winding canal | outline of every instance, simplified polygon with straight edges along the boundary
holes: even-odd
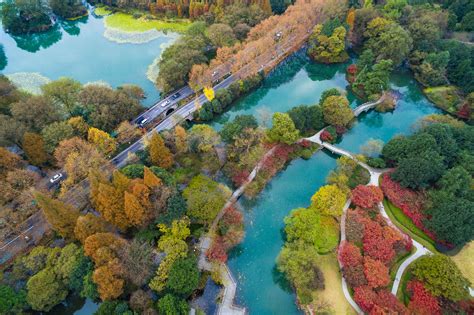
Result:
[[[244,210],[246,235],[242,243],[231,253],[228,265],[238,282],[236,303],[246,307],[250,314],[301,314],[295,304],[295,296],[282,275],[276,270],[275,261],[283,243],[283,219],[294,208],[308,206],[312,195],[323,185],[328,174],[336,165],[336,157],[324,151],[320,151],[307,161],[299,159],[292,162],[272,180],[260,195],[254,200],[250,201],[243,198],[240,203]],[[240,114],[253,114],[259,118],[262,110],[273,112],[284,111],[301,104],[313,104],[318,101],[322,92],[327,88],[336,87],[347,90],[348,85],[344,73],[345,65],[326,66],[312,63],[300,56],[291,58],[268,77],[262,87],[241,100],[228,112],[213,124],[218,127],[226,120]],[[439,111],[426,100],[417,84],[408,73],[399,73],[392,76],[391,83],[392,88],[399,93],[399,99],[396,110],[389,113],[378,113],[374,111],[361,115],[350,131],[346,134],[337,146],[354,152],[360,152],[360,146],[372,138],[387,141],[397,134],[406,134],[413,131],[413,125],[419,118]],[[352,107],[361,104],[348,92]]]

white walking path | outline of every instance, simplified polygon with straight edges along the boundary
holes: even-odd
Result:
[[[352,153],[320,140],[320,135],[323,130],[322,130],[313,136],[306,139],[320,145],[335,154],[346,156],[358,162],[360,165],[368,170],[370,175],[370,180],[368,185],[379,186],[379,179],[381,175],[385,170],[377,170],[358,160]],[[413,245],[417,251],[402,263],[397,271],[392,287],[391,292],[392,294],[396,295],[400,284],[401,278],[407,267],[414,261],[424,255],[432,253],[418,242],[412,239]],[[363,312],[354,300],[350,294],[344,277],[342,277],[342,286],[344,295],[349,303],[358,314],[363,314]],[[345,205],[344,204],[343,214],[341,218],[341,241],[346,240],[345,226],[347,209],[349,208],[351,201],[349,198]],[[378,203],[379,210],[389,225],[399,231],[402,235],[406,235],[391,221],[385,210],[383,203]]]

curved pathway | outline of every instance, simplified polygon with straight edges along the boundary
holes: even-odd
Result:
[[[385,210],[383,203],[379,203],[378,206],[380,212],[390,226],[394,228],[403,235],[410,238],[416,250],[411,256],[402,263],[397,271],[392,287],[391,292],[392,294],[396,295],[400,284],[401,278],[407,267],[415,260],[424,255],[431,254],[431,252],[418,242],[412,239],[405,233],[398,228],[390,219]],[[379,186],[379,177],[387,170],[377,170],[358,160],[352,153],[320,140],[320,135],[323,130],[322,130],[313,136],[306,139],[318,144],[335,154],[346,156],[358,162],[363,167],[369,171],[370,176],[370,180],[367,185]],[[363,314],[363,312],[349,293],[345,279],[342,276],[342,284],[344,296],[357,313]],[[351,201],[349,198],[344,207],[341,219],[341,241],[346,240],[345,227],[347,209],[350,205]]]

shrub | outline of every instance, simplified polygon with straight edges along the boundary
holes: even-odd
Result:
[[[366,256],[364,259],[364,273],[368,282],[368,285],[372,288],[376,288],[383,287],[387,286],[390,282],[390,277],[388,271],[388,269],[381,261],[372,259],[372,258]]]
[[[375,186],[370,186],[359,185],[354,189],[352,191],[352,202],[356,205],[365,209],[373,208],[375,206],[383,200],[383,193],[379,187]]]
[[[353,267],[361,264],[362,260],[362,256],[359,248],[352,243],[344,241],[340,244],[338,255],[339,253],[339,260],[341,263],[343,267]]]
[[[385,162],[382,158],[368,158],[367,163],[370,167],[382,169],[386,167],[386,163]]]
[[[434,315],[441,314],[440,305],[439,307],[438,301],[424,286],[422,282],[415,280],[411,280],[407,285],[407,290],[411,296],[410,301],[408,307],[410,311],[419,313],[420,314],[432,314]]]
[[[375,302],[377,298],[377,294],[373,291],[371,287],[367,286],[363,286],[359,287],[354,288],[354,299],[355,301],[360,307],[363,311],[369,313],[372,309],[375,304]]]
[[[403,213],[411,219],[415,225],[428,235],[430,238],[435,239],[434,234],[426,229],[423,224],[423,222],[426,218],[422,211],[426,200],[425,196],[423,194],[410,189],[402,187],[399,183],[395,181],[390,177],[390,172],[383,175],[381,183],[381,187],[386,197],[397,207],[401,209]]]

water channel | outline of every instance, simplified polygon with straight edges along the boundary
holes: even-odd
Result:
[[[295,305],[295,295],[275,268],[275,260],[283,243],[283,218],[294,208],[307,206],[311,196],[320,186],[324,185],[326,176],[336,165],[335,157],[325,152],[318,152],[309,160],[294,160],[272,180],[255,201],[241,200],[245,215],[246,235],[242,243],[230,255],[229,266],[238,282],[237,303],[246,307],[251,314],[300,314]],[[115,86],[125,83],[139,84],[148,94],[147,104],[159,97],[159,93],[145,75],[147,67],[162,50],[163,45],[172,40],[168,37],[159,38],[146,44],[118,44],[103,38],[104,27],[102,19],[91,16],[84,20],[72,22],[40,35],[13,38],[0,30],[1,41],[7,59],[3,73],[8,74],[19,72],[38,72],[52,80],[64,76],[69,76],[84,83],[92,81],[103,80]],[[337,65],[329,66],[311,63],[302,54],[291,58],[273,72],[265,81],[263,86],[239,101],[212,125],[218,129],[225,121],[241,114],[252,114],[262,121],[265,113],[282,112],[301,104],[316,104],[325,89],[335,87],[346,90],[348,86],[344,72],[347,65]],[[362,115],[338,145],[344,148],[358,153],[361,145],[371,138],[387,141],[398,133],[411,133],[413,124],[421,117],[438,111],[425,99],[416,83],[408,73],[399,73],[392,76],[391,87],[400,93],[400,99],[395,112],[380,114],[373,111]],[[55,314],[91,314],[98,306],[90,301],[73,299],[68,305],[55,308]],[[348,91],[348,96],[353,107],[361,103]]]
[[[275,261],[283,243],[283,219],[294,208],[308,206],[311,196],[323,185],[328,174],[336,165],[336,158],[321,150],[308,161],[299,159],[292,162],[272,180],[260,195],[253,201],[242,199],[240,203],[244,210],[246,235],[242,243],[235,249],[230,257],[229,266],[238,282],[237,303],[246,307],[250,314],[297,314],[301,313],[296,307],[294,294],[275,267]],[[262,110],[271,112],[284,111],[301,104],[316,104],[326,88],[336,87],[347,90],[348,83],[345,79],[344,70],[346,65],[326,66],[312,63],[302,57],[292,57],[268,77],[261,88],[241,100],[228,112],[221,117],[214,125],[218,128],[226,120],[240,114],[251,114],[260,119]],[[371,138],[387,141],[397,134],[406,134],[413,131],[413,125],[419,118],[439,111],[428,102],[415,82],[408,73],[397,73],[392,76],[391,85],[400,97],[395,111],[388,113],[378,113],[374,111],[361,115],[338,145],[353,152],[360,152],[360,146]],[[361,103],[348,91],[348,95],[352,108]]]

